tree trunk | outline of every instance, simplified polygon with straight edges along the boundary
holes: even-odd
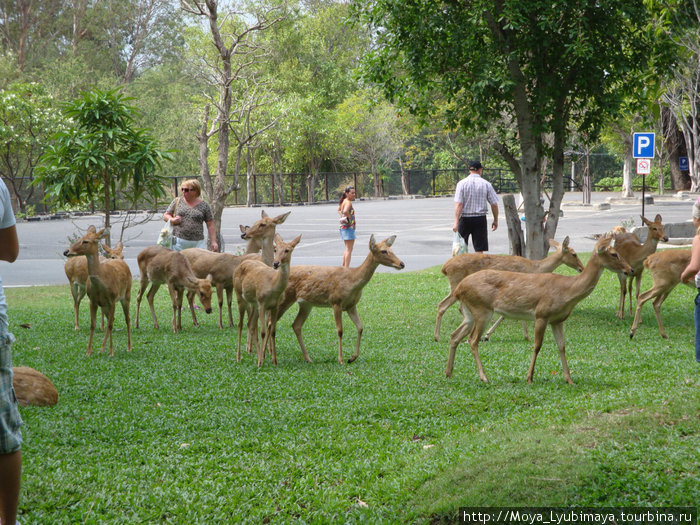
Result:
[[[111,241],[111,235],[110,231],[111,225],[111,220],[110,216],[111,206],[110,184],[110,180],[109,173],[105,172],[103,173],[104,195],[105,228],[107,231],[107,235],[105,241],[108,246],[112,246]]]
[[[675,117],[670,109],[662,105],[661,110],[662,125],[665,137],[664,146],[667,152],[671,177],[671,183],[672,189],[677,191],[690,189],[690,180],[688,174],[681,171],[679,164],[679,157],[687,157],[688,155],[684,137],[678,126]]]
[[[409,183],[407,175],[405,171],[403,163],[400,157],[398,160],[400,168],[401,175],[401,179],[402,191],[403,195],[409,195],[410,193]]]
[[[517,210],[514,196],[511,194],[507,194],[502,197],[504,207],[504,211],[508,234],[510,245],[510,254],[521,256],[523,255],[525,246],[524,237],[522,230],[520,217]]]

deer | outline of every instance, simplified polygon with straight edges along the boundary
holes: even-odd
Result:
[[[24,407],[29,406],[52,406],[57,404],[59,395],[56,388],[49,378],[40,372],[32,368],[24,366],[12,367],[13,377],[13,385],[19,405]]]
[[[479,356],[478,345],[485,328],[494,311],[510,319],[535,320],[534,350],[527,376],[528,383],[532,383],[536,359],[541,347],[546,327],[550,324],[558,347],[565,381],[573,385],[565,354],[564,323],[578,303],[593,291],[606,267],[615,272],[620,271],[631,275],[633,270],[611,245],[611,237],[603,237],[597,241],[592,254],[583,271],[574,277],[557,274],[534,274],[488,269],[466,276],[454,290],[453,295],[461,303],[464,320],[451,335],[448,360],[445,373],[448,378],[452,375],[457,347],[462,340],[468,336],[480,380],[488,382]]]
[[[264,210],[261,213],[261,218],[249,227],[240,225],[242,239],[249,241],[246,250],[246,254],[256,253],[262,249],[262,261],[269,266],[273,265],[274,249],[273,242],[277,226],[285,222],[291,211],[271,218]]]
[[[342,312],[346,312],[357,328],[357,340],[354,354],[348,359],[348,363],[352,363],[358,358],[363,328],[357,309],[364,288],[371,279],[378,266],[382,265],[401,270],[406,266],[393,252],[390,248],[395,241],[395,235],[377,243],[372,234],[369,241],[369,253],[360,266],[351,268],[335,266],[300,265],[291,267],[289,281],[279,308],[279,318],[295,302],[299,302],[299,311],[292,325],[305,361],[312,362],[302,337],[302,329],[313,307],[331,307],[333,310],[338,339],[338,363],[344,364],[342,348],[343,331]]]
[[[79,307],[82,300],[86,293],[86,285],[88,278],[88,270],[87,259],[84,257],[73,257],[66,260],[64,267],[64,271],[69,281],[74,304],[74,330],[79,330]],[[112,259],[123,259],[123,245],[121,241],[112,249],[104,243],[101,245],[107,258]],[[102,319],[102,329],[104,329],[104,319]]]
[[[623,320],[625,316],[625,297],[629,288],[629,297],[630,315],[633,315],[633,305],[632,294],[633,282],[636,281],[636,288],[635,301],[637,301],[640,293],[641,279],[644,267],[644,260],[656,251],[659,240],[665,242],[669,240],[663,228],[661,215],[657,214],[653,222],[641,216],[642,222],[648,226],[648,233],[645,242],[641,243],[634,233],[616,234],[614,246],[618,252],[630,265],[635,270],[627,285],[627,276],[618,272],[618,279],[620,283],[620,294],[619,305],[616,316]]]
[[[233,328],[232,302],[233,292],[233,274],[241,261],[250,259],[257,260],[265,260],[266,264],[271,265],[273,257],[273,241],[277,225],[283,223],[291,212],[271,218],[263,210],[261,219],[251,226],[239,225],[242,234],[242,238],[248,241],[245,254],[241,256],[225,253],[218,253],[203,249],[195,248],[186,249],[181,252],[187,259],[198,279],[212,275],[212,285],[216,288],[219,311],[219,328],[223,330],[223,301],[225,292],[228,310],[229,326]],[[188,292],[188,301],[192,301],[189,295],[193,292]],[[262,254],[257,253],[262,250]]]
[[[443,316],[448,308],[458,300],[452,294],[464,277],[484,269],[491,269],[506,270],[524,273],[550,273],[563,264],[581,272],[584,267],[575,250],[569,246],[569,237],[567,236],[561,244],[553,239],[549,239],[550,246],[555,248],[555,252],[540,260],[531,260],[524,257],[512,255],[496,255],[479,253],[458,255],[448,260],[443,266],[441,272],[448,277],[450,285],[450,293],[439,302],[434,335],[434,341],[439,341],[441,322]],[[486,341],[501,321],[502,316],[494,324],[485,337]],[[525,339],[529,340],[526,324],[522,323]]]
[[[641,309],[646,302],[653,299],[653,307],[660,334],[663,339],[668,338],[663,325],[660,310],[663,303],[671,292],[680,282],[680,276],[691,260],[691,250],[686,248],[681,250],[666,250],[651,254],[644,262],[644,266],[650,273],[653,279],[653,287],[639,295],[636,307],[633,323],[630,330],[630,339],[632,339],[637,329],[641,319]],[[692,281],[683,283],[694,289],[696,284]]]
[[[140,271],[140,288],[137,296],[136,329],[139,325],[140,303],[145,290],[151,284],[147,296],[155,329],[159,329],[153,301],[157,291],[162,284],[166,282],[170,294],[173,311],[172,326],[174,334],[182,329],[181,320],[181,309],[185,290],[193,293],[187,297],[195,326],[199,326],[194,310],[194,295],[198,296],[201,303],[207,314],[211,313],[211,297],[212,293],[211,278],[197,278],[186,258],[182,253],[157,245],[153,245],[146,248],[138,254],[137,260]]]
[[[92,225],[85,235],[74,242],[63,254],[67,257],[86,256],[88,269],[88,278],[86,282],[86,293],[90,301],[90,332],[87,355],[92,355],[92,346],[96,321],[97,308],[99,307],[107,320],[107,325],[104,336],[101,351],[104,352],[107,340],[109,339],[110,357],[114,355],[112,336],[116,302],[120,302],[122,307],[127,327],[128,351],[132,351],[130,316],[129,310],[130,302],[132,277],[129,267],[123,259],[109,259],[101,261],[98,252],[98,245],[100,240],[108,236],[109,231],[105,229],[98,231]]]
[[[246,255],[235,255],[227,253],[218,253],[198,248],[188,248],[181,252],[187,259],[195,275],[199,278],[211,277],[212,284],[216,290],[219,310],[219,328],[223,330],[223,302],[225,293],[228,309],[228,319],[230,327],[234,327],[232,311],[232,298],[234,293],[233,280],[233,274],[241,262],[245,260],[261,260],[261,255],[253,253]]]
[[[275,249],[272,268],[260,260],[247,260],[242,262],[234,272],[233,280],[237,298],[239,313],[237,362],[241,362],[241,343],[243,322],[246,310],[248,311],[248,337],[247,346],[250,352],[254,344],[257,350],[257,366],[261,367],[264,362],[265,352],[269,342],[273,365],[277,365],[276,346],[276,328],[278,309],[289,279],[291,257],[294,249],[301,240],[301,235],[295,237],[291,242],[285,243],[280,235],[275,234]],[[260,320],[260,332],[262,339],[262,347],[258,343],[257,324]]]

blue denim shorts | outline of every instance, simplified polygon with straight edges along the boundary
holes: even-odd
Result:
[[[22,437],[20,429],[22,422],[17,406],[17,401],[12,381],[13,380],[10,338],[5,336],[4,340],[0,342],[0,454],[8,454],[21,449]]]
[[[339,229],[340,233],[341,239],[345,241],[348,240],[354,240],[356,239],[355,230],[354,228],[349,228],[345,229]]]

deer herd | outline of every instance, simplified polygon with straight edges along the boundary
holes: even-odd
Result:
[[[442,318],[451,305],[458,301],[463,320],[450,336],[446,375],[452,375],[457,347],[467,337],[481,381],[488,382],[478,350],[481,339],[487,340],[503,318],[521,320],[525,339],[530,340],[525,321],[534,321],[534,346],[526,381],[532,382],[536,361],[547,325],[551,327],[558,348],[565,382],[573,384],[566,358],[563,325],[577,304],[593,291],[605,268],[617,274],[620,284],[620,298],[616,315],[624,320],[627,294],[633,322],[630,332],[631,339],[639,326],[642,306],[651,299],[661,337],[667,338],[660,314],[661,305],[680,280],[680,275],[690,260],[690,249],[656,251],[659,241],[668,241],[659,214],[653,222],[641,217],[648,229],[645,243],[632,233],[614,231],[599,238],[586,265],[582,263],[566,237],[561,243],[549,240],[554,252],[542,260],[536,261],[513,255],[463,254],[454,256],[443,265],[442,272],[449,280],[450,293],[438,303],[434,339],[439,341]],[[236,255],[193,248],[178,252],[157,245],[145,248],[137,256],[140,278],[134,329],[138,329],[141,300],[145,291],[155,329],[159,328],[153,298],[162,284],[167,284],[172,306],[172,330],[176,333],[182,329],[181,316],[183,300],[186,294],[194,325],[198,325],[194,303],[196,297],[206,313],[212,313],[212,293],[216,289],[219,309],[218,327],[223,330],[223,303],[225,294],[228,310],[228,326],[233,328],[232,297],[235,291],[238,306],[237,341],[237,359],[240,363],[244,321],[247,329],[246,352],[256,354],[258,367],[263,365],[267,353],[277,365],[276,333],[278,320],[296,302],[300,307],[291,325],[305,361],[311,362],[301,331],[313,307],[332,307],[338,340],[338,363],[344,363],[342,313],[346,312],[356,327],[357,337],[354,352],[347,362],[358,359],[363,329],[357,309],[363,290],[379,265],[401,270],[406,266],[391,250],[395,236],[377,242],[372,234],[369,243],[369,254],[360,266],[353,268],[291,264],[292,255],[302,236],[285,241],[275,230],[292,212],[271,217],[263,211],[261,219],[250,226],[241,226],[242,238],[247,241],[246,254]],[[99,254],[100,241],[109,233],[92,226],[63,253],[68,258],[65,267],[74,303],[74,329],[79,330],[79,304],[86,293],[90,302],[90,332],[87,354],[91,355],[98,306],[103,314],[104,335],[101,352],[105,351],[108,339],[110,357],[114,352],[112,340],[116,303],[121,303],[126,324],[128,351],[132,350],[130,312],[132,274],[122,255],[123,246],[119,242],[113,249],[102,243],[104,257]],[[653,287],[640,294],[641,276],[646,268],[653,279]],[[576,276],[551,273],[562,264],[577,270]],[[493,326],[486,330],[493,313],[499,316]],[[632,293],[635,280],[635,311]]]

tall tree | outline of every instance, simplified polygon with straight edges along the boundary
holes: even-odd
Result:
[[[205,106],[199,132],[197,136],[200,146],[200,172],[206,193],[211,200],[218,239],[220,240],[221,219],[226,199],[230,193],[238,188],[238,172],[234,171],[234,179],[231,185],[227,183],[231,128],[232,122],[241,112],[245,115],[253,102],[248,87],[255,85],[256,64],[266,58],[267,52],[259,35],[282,20],[285,16],[284,5],[258,5],[251,11],[244,10],[236,1],[223,14],[219,12],[219,0],[179,0],[183,10],[206,21],[216,53],[213,57],[204,52],[200,58],[203,68],[202,75],[217,92]],[[213,138],[217,143],[217,159],[214,179],[209,168],[209,142]],[[243,99],[236,100],[234,105],[234,93],[242,93]],[[210,118],[213,105],[214,113]]]
[[[508,163],[523,192],[527,227],[527,256],[541,259],[546,253],[546,239],[555,235],[564,190],[563,186],[564,150],[572,128],[594,139],[601,122],[618,108],[631,87],[643,73],[654,69],[654,58],[659,56],[655,34],[647,25],[652,15],[647,6],[653,3],[636,0],[603,0],[592,2],[581,0],[467,0],[456,2],[381,0],[357,0],[358,18],[372,26],[376,39],[376,48],[364,61],[365,76],[382,85],[387,96],[417,113],[429,115],[436,101],[445,99],[455,106],[451,119],[465,129],[483,129],[507,116],[516,124],[517,136],[509,135],[509,126],[503,126],[495,147]],[[545,215],[540,200],[542,189],[541,169],[546,158],[551,158],[553,185],[545,229],[541,225]]]
[[[110,228],[111,201],[119,188],[129,195],[134,203],[141,198],[155,198],[164,196],[164,181],[157,171],[163,161],[171,158],[169,153],[161,150],[147,130],[135,127],[136,110],[126,104],[127,98],[115,91],[102,91],[93,89],[74,101],[64,106],[64,116],[74,124],[66,130],[58,133],[37,167],[35,183],[43,183],[48,196],[63,205],[87,204],[96,198],[101,198],[105,215],[105,227]]]

